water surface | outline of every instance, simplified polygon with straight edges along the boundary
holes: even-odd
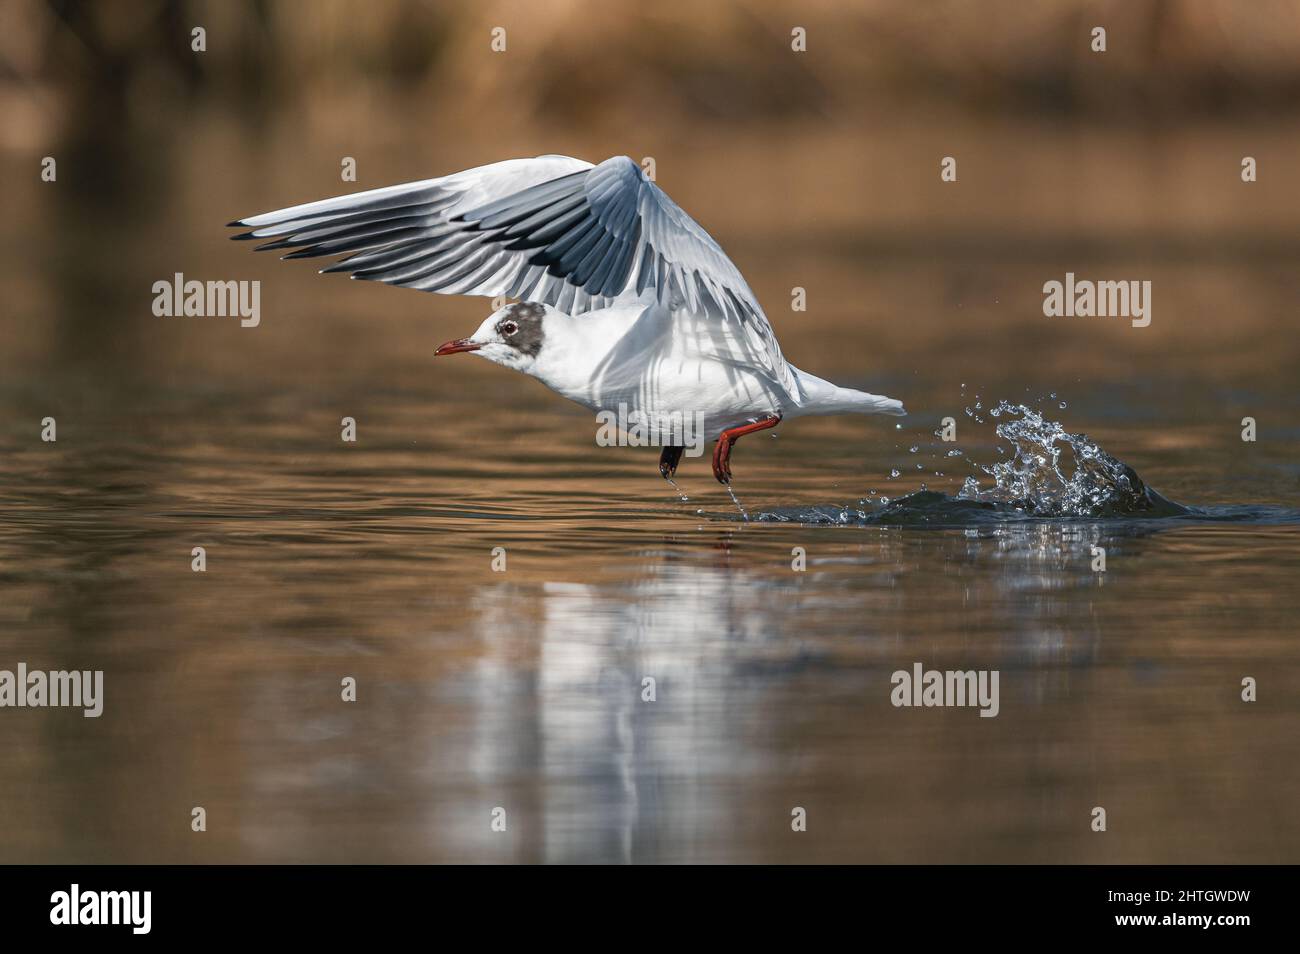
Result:
[[[41,444],[11,424],[0,466],[0,572],[5,660],[106,671],[106,713],[95,721],[67,711],[5,710],[0,728],[8,765],[0,785],[5,861],[1224,861],[1292,859],[1300,832],[1294,800],[1299,677],[1292,588],[1300,562],[1295,460],[1284,453],[1205,440],[1191,455],[1160,440],[1175,427],[1200,432],[1175,403],[1142,406],[1149,423],[1126,421],[1124,398],[1075,411],[1154,486],[1171,486],[1204,513],[1102,518],[969,514],[935,488],[881,517],[880,495],[927,485],[955,495],[969,464],[936,478],[931,431],[954,388],[899,381],[913,418],[802,421],[736,447],[736,491],[753,518],[743,522],[701,459],[682,464],[683,503],[657,476],[653,450],[596,448],[594,420],[484,361],[443,367],[415,353],[378,379],[361,370],[317,388],[292,366],[276,389],[247,387],[235,376],[123,389],[68,385],[57,444]],[[889,704],[890,674],[920,661],[928,667],[1000,670],[1001,714],[984,720],[971,709],[897,709]],[[1093,806],[1107,807],[1111,830],[1101,837],[1087,827]],[[338,439],[341,413],[358,417],[358,443]],[[1239,701],[1242,677],[1260,680],[1260,702]],[[996,460],[996,442],[971,439],[968,454]],[[207,808],[209,831],[189,832],[191,806]],[[807,833],[789,831],[793,806],[809,812]],[[191,572],[191,547],[207,548],[207,573]],[[358,680],[358,702],[339,700],[344,676]],[[490,812],[507,808],[508,832],[490,832]],[[41,398],[10,393],[31,421]],[[1107,572],[1092,571],[1093,546],[1106,548]],[[644,677],[656,679],[656,702],[641,701]],[[505,548],[506,572],[491,569],[496,547]]]

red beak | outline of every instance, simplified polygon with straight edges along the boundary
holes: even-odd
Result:
[[[447,342],[438,347],[435,352],[435,356],[439,356],[463,352],[467,352],[479,350],[482,346],[480,343],[474,342],[467,338],[463,338]]]

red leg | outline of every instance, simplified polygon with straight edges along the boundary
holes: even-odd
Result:
[[[714,476],[721,484],[729,484],[732,475],[729,464],[731,448],[740,437],[758,431],[774,427],[781,422],[781,415],[773,415],[758,421],[725,430],[721,433],[715,446],[712,463]]]

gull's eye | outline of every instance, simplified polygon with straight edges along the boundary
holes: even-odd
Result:
[[[514,335],[518,330],[518,325],[512,321],[507,321],[500,325],[499,329],[502,335],[508,337]]]

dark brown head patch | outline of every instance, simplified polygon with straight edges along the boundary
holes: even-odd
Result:
[[[508,344],[520,352],[535,358],[539,354],[544,336],[542,322],[545,312],[542,306],[528,302],[519,302],[509,306],[496,325],[497,334]]]

